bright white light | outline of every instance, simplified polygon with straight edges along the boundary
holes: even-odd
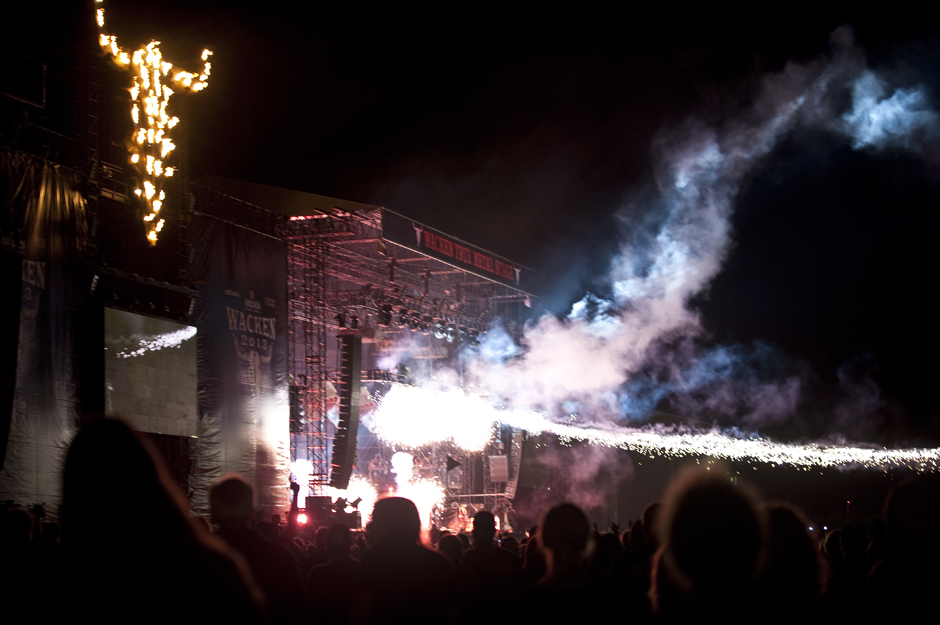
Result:
[[[149,352],[154,352],[162,349],[179,348],[182,343],[196,335],[197,329],[191,326],[171,332],[154,336],[153,338],[139,341],[138,348],[130,351],[124,350],[116,354],[118,358],[128,358],[142,356]]]
[[[516,411],[508,414],[505,423],[535,434],[546,432],[553,433],[564,442],[583,441],[603,446],[635,451],[647,456],[687,457],[702,456],[735,461],[754,461],[773,465],[780,464],[798,467],[828,467],[857,465],[872,468],[882,468],[888,466],[906,466],[918,471],[934,471],[940,469],[940,449],[909,449],[905,450],[871,449],[861,447],[784,444],[761,438],[738,439],[713,431],[706,432],[685,428],[669,430],[658,430],[648,426],[640,429],[613,427],[607,430],[558,424],[533,411]]]
[[[409,499],[414,502],[418,510],[422,525],[422,531],[427,531],[430,525],[431,513],[435,505],[443,503],[445,496],[445,487],[436,479],[417,479],[399,488],[397,495]]]
[[[465,428],[477,432],[476,446],[461,446],[467,451],[481,451],[493,432],[495,423],[500,422],[536,435],[545,432],[556,435],[562,442],[580,441],[637,452],[647,456],[686,457],[702,456],[735,461],[750,461],[799,467],[829,467],[857,465],[872,468],[906,466],[918,471],[940,471],[940,448],[897,450],[814,444],[801,445],[779,443],[763,438],[734,438],[715,431],[702,431],[689,428],[628,428],[612,425],[605,429],[556,423],[539,413],[528,409],[498,410],[482,397],[468,395],[457,389],[445,392],[405,386],[394,386],[376,411],[377,430],[382,438],[395,444],[413,448],[449,440],[460,441]]]
[[[500,420],[499,412],[488,402],[481,397],[469,396],[458,389],[438,391],[406,386],[393,386],[384,398],[374,414],[374,433],[383,439],[404,448],[412,449],[431,444],[449,441],[464,451],[473,452],[482,451],[494,434],[494,424]]]
[[[350,479],[348,487],[344,490],[336,489],[328,486],[325,490],[325,494],[335,501],[337,498],[342,497],[351,502],[361,498],[357,508],[360,512],[362,519],[363,526],[370,522],[373,508],[378,496],[374,486],[360,476],[355,476]]]
[[[391,459],[392,471],[395,475],[395,480],[399,489],[403,488],[413,478],[413,471],[414,459],[412,455],[406,452],[396,452]]]
[[[312,465],[307,459],[299,459],[290,463],[290,470],[300,488],[297,495],[298,501],[298,506],[310,495],[309,486],[310,476],[312,472]]]

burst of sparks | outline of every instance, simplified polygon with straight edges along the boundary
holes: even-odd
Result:
[[[451,442],[459,448],[470,452],[482,450],[493,436],[493,425],[498,419],[498,411],[484,398],[466,395],[458,389],[436,391],[415,387],[395,385],[386,395],[373,415],[375,432],[380,438],[394,443],[401,448],[412,449],[435,443]]]
[[[451,440],[466,451],[481,451],[493,433],[495,423],[502,423],[537,435],[543,433],[555,434],[564,444],[576,441],[637,452],[650,457],[690,457],[703,456],[734,461],[748,461],[805,468],[812,467],[860,466],[870,468],[907,467],[920,472],[940,470],[940,448],[906,449],[871,448],[855,446],[780,443],[764,438],[735,438],[716,431],[701,431],[685,428],[668,430],[651,427],[630,428],[613,425],[603,428],[557,423],[535,411],[523,409],[499,410],[482,397],[467,394],[457,389],[444,392],[412,387],[396,386],[391,389],[376,412],[377,431],[382,438],[397,445],[410,448]]]
[[[409,482],[398,489],[397,495],[411,500],[417,507],[422,523],[422,530],[426,531],[430,527],[431,514],[435,505],[443,503],[445,498],[445,489],[438,479],[419,478]]]
[[[336,489],[332,487],[326,487],[325,493],[334,500],[339,497],[343,497],[349,502],[355,501],[358,497],[362,499],[357,508],[360,512],[363,525],[370,523],[373,508],[378,496],[377,492],[374,486],[362,477],[355,476],[350,479],[348,487],[344,490]]]
[[[603,430],[555,423],[536,413],[531,413],[520,418],[517,412],[508,420],[508,424],[535,433],[550,432],[563,441],[583,441],[599,445],[634,451],[650,457],[662,456],[671,457],[705,456],[726,460],[749,461],[798,467],[828,467],[857,465],[872,468],[882,468],[888,466],[905,466],[920,471],[932,471],[940,469],[940,449],[903,449],[899,450],[830,445],[778,443],[764,438],[737,439],[717,432],[685,431],[660,432],[651,428]]]
[[[179,348],[183,342],[191,338],[196,335],[197,329],[191,326],[186,327],[172,332],[157,335],[150,339],[140,340],[136,349],[132,350],[122,350],[116,354],[118,358],[128,358],[142,356],[149,352],[172,348]]]

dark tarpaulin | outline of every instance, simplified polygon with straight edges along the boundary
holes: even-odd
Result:
[[[75,370],[74,333],[75,311],[80,305],[83,271],[80,258],[86,244],[85,204],[74,173],[35,157],[21,154],[2,153],[3,234],[23,244],[24,252],[20,267],[19,316],[15,371],[4,369],[3,376],[16,376],[9,419],[2,423],[8,434],[6,451],[0,476],[0,499],[11,499],[23,504],[44,503],[54,513],[60,497],[61,466],[77,422],[78,407]]]
[[[206,215],[198,215],[190,231],[194,250],[192,274],[205,281],[196,303],[192,323],[197,327],[199,424],[192,479],[194,511],[208,513],[207,492],[212,483],[226,472],[238,472],[254,485],[259,510],[268,513],[280,511],[289,505],[289,405],[287,375],[287,287],[287,260],[284,242]]]

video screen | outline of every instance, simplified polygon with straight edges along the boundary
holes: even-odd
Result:
[[[106,416],[125,420],[133,428],[142,432],[186,437],[197,436],[197,352],[195,327],[114,309],[105,308],[105,356]]]

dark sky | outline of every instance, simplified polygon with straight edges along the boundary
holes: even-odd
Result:
[[[635,11],[489,9],[468,5],[411,10],[359,8],[326,3],[302,8],[280,3],[186,2],[113,1],[107,3],[109,25],[122,40],[160,38],[166,59],[195,69],[202,46],[214,50],[210,88],[191,99],[190,175],[217,174],[385,206],[536,269],[541,274],[541,306],[557,314],[588,290],[608,296],[607,264],[631,233],[632,214],[656,186],[656,138],[693,117],[719,129],[747,110],[763,75],[825,55],[834,29],[849,25],[871,68],[887,71],[901,84],[921,85],[937,110],[940,38],[922,19],[846,14],[780,15],[771,23],[746,16],[711,13],[646,16]],[[706,341],[728,345],[766,343],[804,375],[813,396],[844,395],[846,378],[875,394],[881,426],[940,438],[933,359],[938,347],[935,258],[940,169],[931,149],[915,154],[898,150],[872,154],[820,130],[790,133],[742,179],[732,220],[733,243],[722,273],[692,302],[701,312]]]

